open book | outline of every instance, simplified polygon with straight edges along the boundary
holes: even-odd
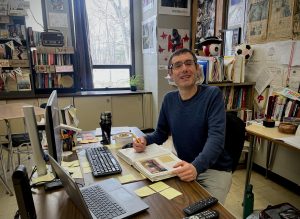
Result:
[[[122,149],[118,150],[117,155],[130,165],[134,166],[139,172],[152,181],[157,181],[161,180],[175,176],[172,172],[174,170],[173,166],[181,160],[176,156],[169,150],[155,144],[152,144],[147,146],[145,151],[140,153],[135,152],[134,148],[130,148]]]

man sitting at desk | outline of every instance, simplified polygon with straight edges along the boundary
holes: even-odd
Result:
[[[232,160],[228,153],[224,150],[225,132],[225,108],[222,93],[217,87],[209,86],[203,84],[199,86],[200,74],[200,68],[197,62],[196,56],[189,50],[185,48],[176,51],[172,54],[169,60],[169,74],[177,86],[179,90],[170,92],[165,95],[160,112],[157,127],[153,133],[139,139],[139,142],[136,141],[132,144],[137,153],[144,151],[147,145],[154,143],[161,144],[167,140],[169,133],[173,138],[173,142],[178,156],[182,161],[176,164],[174,173],[183,181],[190,181],[197,180],[210,194],[218,199],[221,203],[225,202],[226,197],[231,185],[232,175],[231,170],[232,164]]]

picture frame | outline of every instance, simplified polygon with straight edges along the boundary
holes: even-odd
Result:
[[[241,43],[241,27],[237,27],[239,28],[227,29],[222,31],[223,33],[223,55],[226,56],[234,56],[235,54],[235,47]]]
[[[142,45],[143,53],[155,53],[156,51],[156,16],[153,16],[142,22]]]
[[[176,1],[172,0],[159,0],[158,3],[158,10],[159,14],[175,15],[180,16],[190,16],[191,12],[191,0],[180,0]]]

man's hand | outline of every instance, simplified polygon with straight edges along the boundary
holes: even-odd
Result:
[[[178,168],[172,172],[177,175],[182,181],[186,181],[189,182],[195,180],[196,180],[197,176],[197,171],[195,167],[192,164],[185,161],[181,161],[179,162],[172,167],[174,168]]]
[[[140,138],[136,138],[133,142],[133,147],[135,150],[135,151],[139,153],[144,151],[146,148],[147,142],[145,138],[143,137],[138,137]]]

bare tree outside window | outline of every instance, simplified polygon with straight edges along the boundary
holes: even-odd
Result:
[[[112,88],[129,87],[128,83],[130,75],[129,67],[118,69],[118,65],[131,65],[132,63],[131,45],[130,16],[130,7],[129,0],[86,0],[86,6],[88,15],[91,55],[93,63],[93,68],[94,84],[95,88]]]

